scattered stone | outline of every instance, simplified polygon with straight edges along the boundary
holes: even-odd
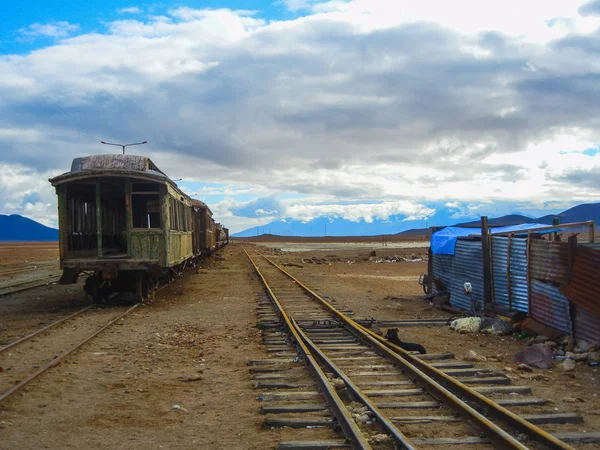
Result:
[[[567,403],[583,403],[584,401],[584,399],[576,397],[565,397],[567,398],[563,398],[563,401]]]
[[[562,340],[561,344],[566,352],[571,352],[574,350],[575,346],[575,341],[573,337],[571,336],[567,336]]]
[[[335,378],[331,380],[331,384],[335,387],[336,390],[341,390],[346,388],[346,386],[343,380],[339,378]]]
[[[592,345],[589,341],[581,340],[579,340],[573,351],[576,353],[585,353],[589,351],[589,349]]]
[[[373,435],[369,440],[372,442],[377,443],[382,443],[386,442],[390,440],[390,436],[389,436],[385,434],[375,434],[377,435]]]
[[[375,250],[372,250],[369,255],[370,257],[374,257],[378,255],[377,254]]]
[[[370,419],[369,415],[365,414],[361,414],[363,415],[358,415],[355,419],[357,423],[361,423],[366,424]]]
[[[565,356],[565,352],[562,348],[558,348],[560,349],[555,350],[556,355],[563,356]]]
[[[183,382],[194,382],[203,380],[203,377],[199,375],[195,376],[187,377],[178,377],[179,380]]]
[[[538,343],[524,348],[524,349],[516,354],[513,359],[513,362],[522,364],[526,364],[532,367],[543,369],[547,369],[552,367],[552,358],[553,354],[550,348],[541,343]]]
[[[463,359],[463,360],[468,361],[479,361],[483,362],[487,361],[487,358],[479,354],[472,350],[469,350]]]
[[[528,365],[523,363],[524,364],[521,364],[517,365],[517,370],[525,372],[532,372],[533,370],[533,368],[532,367]]]
[[[594,352],[592,352],[588,353],[588,362],[593,363],[600,363],[600,352],[596,351]]]
[[[575,368],[576,363],[575,362],[573,359],[566,359],[560,364],[560,368],[565,372],[570,372],[574,370]]]
[[[589,354],[590,353],[575,353],[572,359],[573,359],[577,362],[584,362],[588,360]]]
[[[533,337],[527,342],[527,346],[544,343],[550,339],[546,336],[540,335],[539,336]]]
[[[545,345],[552,349],[556,348],[558,345],[557,343],[551,340],[547,340],[549,341],[544,342],[544,346]]]

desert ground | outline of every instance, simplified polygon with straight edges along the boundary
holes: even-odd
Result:
[[[26,387],[0,404],[0,449],[58,448],[197,449],[274,449],[278,441],[293,435],[288,429],[263,430],[256,391],[248,371],[247,360],[267,358],[256,324],[257,294],[263,290],[245,255],[239,242],[229,245],[205,262],[198,272],[188,271],[149,301]],[[380,242],[314,242],[245,242],[272,257],[292,273],[337,304],[350,307],[358,318],[389,320],[416,318],[447,318],[451,314],[435,309],[422,299],[423,292],[417,278],[426,271],[427,242],[406,240],[383,247]],[[66,286],[50,284],[0,298],[0,346],[90,303],[79,284]],[[586,420],[579,430],[600,431],[599,369],[582,365],[575,372],[564,373],[556,369],[534,371],[532,375],[508,372],[516,384],[530,384],[536,397],[550,398],[556,411],[580,412]],[[489,359],[480,365],[498,370],[515,369],[511,357],[526,344],[516,336],[460,335],[444,326],[402,329],[402,339],[424,345],[429,353],[454,352],[459,360],[471,349]],[[31,263],[50,264],[56,261],[58,249],[50,244],[0,245],[1,270],[10,271]],[[415,262],[377,262],[387,256],[399,256]],[[3,365],[0,354],[0,378],[12,369]]]

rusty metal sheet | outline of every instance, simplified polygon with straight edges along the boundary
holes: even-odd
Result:
[[[565,242],[558,242],[541,239],[531,239],[530,264],[530,274],[532,278],[551,282],[562,285],[566,285],[569,281],[569,271],[568,244]]]
[[[585,308],[595,314],[600,316],[600,251],[587,247],[579,245],[577,249],[577,253],[575,258],[573,272],[573,277],[569,285],[560,290],[570,300],[574,303]]]
[[[569,308],[569,301],[564,295],[560,293],[560,289],[556,286],[534,279],[531,284],[531,309],[530,314],[533,319],[547,326],[567,334],[572,334],[572,326]]]
[[[574,331],[574,335],[577,340],[585,340],[594,343],[600,343],[600,317],[585,308],[575,304]]]

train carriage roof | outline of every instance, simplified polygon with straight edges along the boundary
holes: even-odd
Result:
[[[146,178],[151,178],[163,182],[168,181],[172,182],[148,157],[136,155],[122,155],[118,154],[112,155],[105,154],[74,158],[70,171],[48,180],[54,185],[75,179],[97,176],[101,174],[110,175],[110,174],[130,176],[134,177],[139,176]]]
[[[206,203],[203,202],[197,199],[192,199],[191,202],[192,207],[199,208],[206,208],[211,216],[212,216],[212,212]]]

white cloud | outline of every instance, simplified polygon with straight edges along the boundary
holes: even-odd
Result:
[[[479,2],[475,0],[404,2],[354,0],[349,1],[293,3],[306,15],[292,20],[266,21],[258,12],[177,8],[162,16],[109,22],[105,31],[68,36],[79,28],[66,22],[33,25],[23,32],[59,38],[56,44],[25,54],[0,56],[0,113],[4,119],[0,129],[0,167],[28,167],[35,174],[67,171],[72,157],[106,151],[99,140],[148,141],[150,145],[130,151],[150,155],[173,178],[228,185],[228,189],[205,188],[197,196],[210,195],[276,197],[283,192],[303,195],[307,200],[256,207],[252,217],[236,216],[231,211],[242,206],[222,202],[223,218],[241,225],[259,225],[286,212],[302,221],[320,215],[335,215],[353,220],[373,220],[397,210],[410,217],[427,217],[427,203],[480,205],[485,201],[600,201],[600,186],[594,188],[584,170],[600,165],[600,156],[580,153],[600,142],[600,93],[596,87],[600,71],[600,55],[597,51],[600,16],[578,14],[582,1]],[[18,205],[28,186],[20,185],[12,201],[0,196],[0,204]],[[52,198],[50,186],[44,181],[44,199]],[[45,220],[53,220],[55,212],[51,207]]]
[[[142,9],[136,6],[131,6],[133,7],[128,7],[117,9],[117,12],[120,14],[140,14],[143,12]]]
[[[298,12],[296,11],[307,9],[310,7],[311,2],[308,0],[280,0],[279,4],[280,3],[283,4],[287,9],[293,12]]]
[[[32,40],[38,37],[64,38],[79,30],[79,24],[71,24],[65,21],[59,21],[44,24],[38,23],[34,23],[25,28],[20,29],[19,32],[25,40]]]

